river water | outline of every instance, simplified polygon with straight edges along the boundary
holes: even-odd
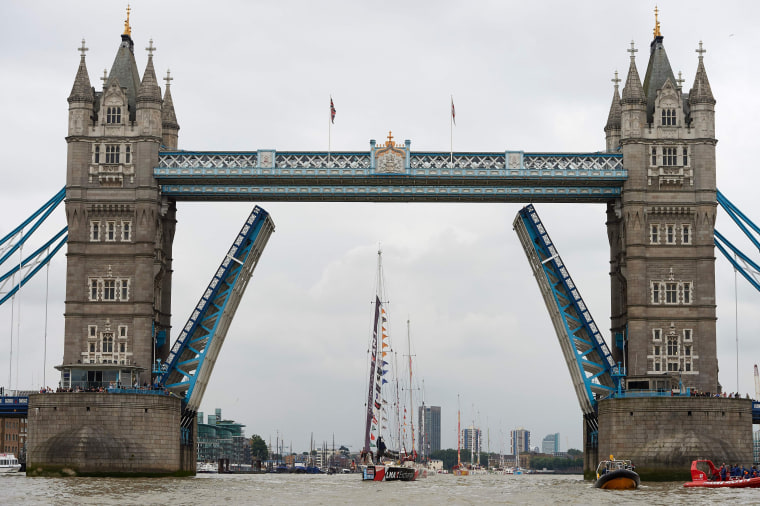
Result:
[[[608,491],[596,489],[579,475],[480,475],[459,477],[451,475],[437,475],[414,482],[361,482],[359,474],[339,475],[294,475],[272,474],[250,475],[222,475],[210,474],[187,478],[122,479],[114,478],[28,478],[22,474],[0,476],[0,504],[40,504],[69,505],[73,504],[174,505],[250,504],[263,505],[355,505],[359,504],[388,505],[430,505],[441,506],[451,504],[471,505],[506,504],[646,504],[650,505],[697,504],[760,504],[760,489],[728,490],[685,489],[681,483],[643,483],[636,491]]]

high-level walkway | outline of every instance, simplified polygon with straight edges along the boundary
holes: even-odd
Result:
[[[279,152],[275,150],[261,150],[250,152],[161,151],[154,175],[160,184],[162,194],[180,201],[200,200],[267,201],[344,201],[407,202],[421,201],[504,202],[548,201],[561,202],[605,202],[620,196],[627,174],[620,154],[598,153],[525,153],[518,151],[468,153],[411,152],[409,140],[398,146],[389,137],[388,143],[377,145],[372,141],[368,152]]]

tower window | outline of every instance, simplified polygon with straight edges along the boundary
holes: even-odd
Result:
[[[676,109],[662,109],[662,126],[676,126]]]
[[[116,301],[118,300],[125,301],[129,300],[129,278],[90,278],[89,283],[89,300],[94,301]],[[124,327],[124,337],[126,337],[126,327]]]
[[[114,242],[115,241],[116,229],[116,223],[113,221],[109,221],[107,222],[106,223],[106,241],[110,242]]]
[[[113,301],[116,300],[116,281],[112,279],[108,280],[103,280],[103,300]]]
[[[100,163],[100,145],[98,144],[97,143],[94,147],[94,163]]]
[[[125,162],[126,164],[130,164],[131,162],[131,145],[127,144],[125,147]]]
[[[692,339],[692,330],[690,329],[684,329],[683,332],[683,337],[685,341],[691,341]]]
[[[669,244],[675,244],[675,225],[671,224],[667,224],[669,225],[666,225],[666,243]]]
[[[651,164],[652,166],[656,166],[657,164],[657,151],[656,147],[652,147],[651,150]]]
[[[686,304],[691,304],[691,284],[687,282],[683,282],[683,303]]]
[[[116,106],[112,106],[107,108],[106,121],[109,124],[117,124],[121,123],[121,107]]]
[[[652,302],[656,304],[660,304],[660,285],[657,281],[652,284]]]
[[[674,147],[663,147],[663,157],[662,166],[678,166],[677,153],[677,149]]]
[[[676,337],[671,337],[668,339],[667,346],[667,355],[672,357],[673,356],[678,356],[678,341]]]
[[[655,328],[657,329],[653,329],[653,340],[655,341],[659,341],[661,340],[662,330],[659,328]]]
[[[657,345],[655,346],[654,347],[654,354],[655,356],[659,356],[660,354],[660,348],[662,348],[658,345]]]
[[[688,166],[688,149],[687,147],[683,147],[682,152],[682,165],[684,166]]]
[[[125,325],[120,325],[118,328],[118,337],[121,338],[126,338],[127,336],[127,326]]]
[[[102,346],[102,352],[107,353],[112,353],[113,351],[113,334],[109,333],[108,334],[104,333],[103,335]]]
[[[651,224],[650,227],[650,243],[653,244],[659,244],[659,224]]]
[[[128,293],[129,293],[128,289],[129,285],[128,280],[124,279],[119,281],[119,287],[120,285],[119,292],[120,290],[119,296],[122,301],[124,301],[128,300]]]
[[[96,242],[100,241],[100,222],[96,221],[91,221],[90,224],[90,241],[92,242]]]
[[[671,282],[669,283],[665,283],[665,304],[677,304],[677,283]]]
[[[88,337],[92,338],[96,337],[97,330],[97,326],[93,325],[89,325],[91,326],[88,326]]]
[[[682,224],[681,228],[682,236],[682,244],[691,244],[690,224]]]
[[[131,222],[129,221],[122,221],[121,223],[122,239],[123,242],[127,242],[131,241]]]
[[[106,146],[106,158],[105,163],[110,164],[115,164],[120,163],[120,145],[110,144]]]

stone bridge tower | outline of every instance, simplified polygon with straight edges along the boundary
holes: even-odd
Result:
[[[679,383],[702,391],[715,392],[719,391],[716,349],[716,312],[713,231],[716,212],[716,181],[714,100],[704,65],[702,43],[699,42],[697,67],[691,91],[682,90],[683,79],[674,77],[664,46],[657,20],[643,86],[635,64],[635,50],[631,42],[630,65],[621,96],[618,91],[619,79],[615,78],[615,90],[605,131],[608,151],[622,151],[629,176],[620,200],[607,206],[607,225],[611,258],[611,324],[614,358],[626,365],[628,389],[676,389]]]
[[[136,64],[128,10],[121,42],[109,74],[104,74],[102,91],[91,86],[85,62],[85,44],[82,40],[80,65],[69,98],[69,115],[66,190],[66,213],[69,230],[65,311],[65,342],[61,381],[64,387],[106,386],[117,381],[125,385],[151,381],[150,371],[155,359],[166,357],[169,345],[172,245],[175,228],[175,204],[162,198],[153,174],[161,147],[176,149],[179,129],[169,89],[170,76],[163,97],[154,72],[152,39],[147,49],[148,61],[141,80]]]

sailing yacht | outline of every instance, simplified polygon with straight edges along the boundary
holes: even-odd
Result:
[[[377,272],[377,281],[374,305],[374,315],[371,340],[369,350],[369,371],[364,445],[360,455],[360,467],[363,481],[383,481],[386,476],[386,458],[387,448],[382,434],[385,411],[384,410],[383,385],[389,382],[384,376],[388,373],[388,363],[385,359],[388,352],[389,345],[387,331],[387,314],[383,306],[384,294],[382,263],[382,251],[378,249]]]

